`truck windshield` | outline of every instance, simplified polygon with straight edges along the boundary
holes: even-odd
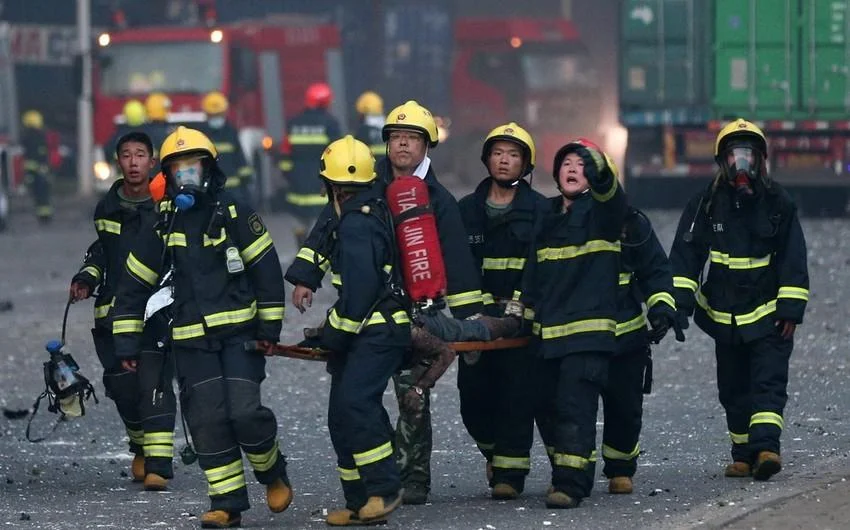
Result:
[[[160,91],[168,93],[204,93],[214,90],[221,90],[224,73],[223,49],[221,45],[208,42],[147,42],[145,43],[118,43],[101,50],[99,91],[105,96],[145,95],[152,91]]]
[[[531,53],[522,55],[520,60],[526,84],[529,89],[535,91],[590,89],[598,88],[596,71],[591,65],[588,57],[582,54],[548,54]]]

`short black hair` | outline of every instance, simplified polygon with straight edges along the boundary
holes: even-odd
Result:
[[[152,158],[154,151],[152,141],[150,137],[146,133],[139,131],[132,131],[121,136],[116,145],[116,156],[120,156],[120,152],[122,148],[126,143],[133,142],[143,144]]]

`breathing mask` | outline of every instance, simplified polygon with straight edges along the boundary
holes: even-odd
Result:
[[[205,156],[195,156],[191,157],[178,159],[168,163],[167,171],[173,183],[176,194],[174,198],[175,205],[182,210],[187,210],[194,206],[197,195],[205,191],[208,185],[205,175],[206,170],[204,162]]]
[[[747,143],[737,143],[727,147],[722,158],[722,162],[727,180],[732,186],[740,198],[746,198],[754,195],[754,184],[759,177],[762,160],[761,153],[751,145]]]

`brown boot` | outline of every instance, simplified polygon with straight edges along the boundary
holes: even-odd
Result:
[[[241,524],[241,514],[237,512],[236,513],[232,513],[222,510],[212,510],[205,513],[201,516],[201,528],[228,528],[239,527]]]
[[[609,479],[608,493],[613,494],[631,494],[633,491],[633,483],[630,477],[622,476],[617,476]]]
[[[761,451],[758,455],[756,464],[753,469],[753,479],[761,481],[766,481],[772,476],[778,473],[781,469],[781,458],[779,454],[769,451]]]
[[[146,477],[145,469],[144,458],[143,454],[135,454],[131,466],[131,474],[133,482],[142,482]]]
[[[496,500],[513,500],[519,498],[519,492],[512,486],[508,484],[504,483],[497,483],[493,488],[491,493],[491,497]]]
[[[359,519],[366,522],[372,522],[380,519],[384,519],[402,503],[403,490],[392,495],[386,496],[374,496],[370,497],[365,505],[358,512]]]
[[[168,481],[166,478],[154,473],[149,473],[145,476],[144,483],[144,489],[147,491],[164,491],[167,489]]]
[[[554,490],[554,488],[550,488],[550,492],[546,496],[546,508],[563,509],[569,509],[578,507],[579,501],[560,491]]]
[[[516,335],[520,329],[521,323],[520,319],[513,317],[505,317],[499,318],[482,315],[477,320],[485,325],[489,331],[491,340],[502,338],[512,337]]]
[[[748,478],[751,474],[751,468],[750,464],[745,462],[739,461],[734,461],[734,462],[726,466],[724,475],[727,477],[738,478]]]
[[[287,509],[291,503],[293,496],[292,490],[282,479],[278,478],[272,483],[267,485],[267,490],[266,494],[267,498],[267,503],[270,510],[275,513],[280,513]]]
[[[366,522],[360,519],[357,512],[346,508],[344,509],[336,510],[329,513],[326,518],[326,523],[330,526],[364,526],[381,525],[387,523],[387,519],[378,519]]]

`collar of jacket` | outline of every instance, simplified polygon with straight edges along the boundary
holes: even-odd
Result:
[[[375,170],[379,180],[385,184],[389,184],[393,178],[392,168],[389,161],[389,157],[383,157],[376,163]],[[433,164],[431,164],[425,177],[423,180],[429,187],[433,185],[433,183],[437,181],[436,175],[433,169]]]
[[[118,194],[118,190],[123,186],[124,178],[120,178],[114,182],[105,196],[103,201],[103,213],[106,215],[111,215],[117,212],[125,210],[121,205],[122,201]],[[146,201],[141,201],[138,203],[139,209],[146,209],[153,210],[153,201],[149,199]]]
[[[369,188],[357,193],[344,202],[341,206],[341,212],[340,219],[348,213],[359,210],[366,204],[378,198],[382,198],[383,192],[383,188],[377,182]]]
[[[525,179],[520,179],[516,187],[516,193],[511,203],[511,207],[513,211],[526,211],[533,212],[535,208],[534,191]],[[493,179],[492,177],[487,177],[479,183],[474,192],[476,204],[483,206],[486,202]]]

